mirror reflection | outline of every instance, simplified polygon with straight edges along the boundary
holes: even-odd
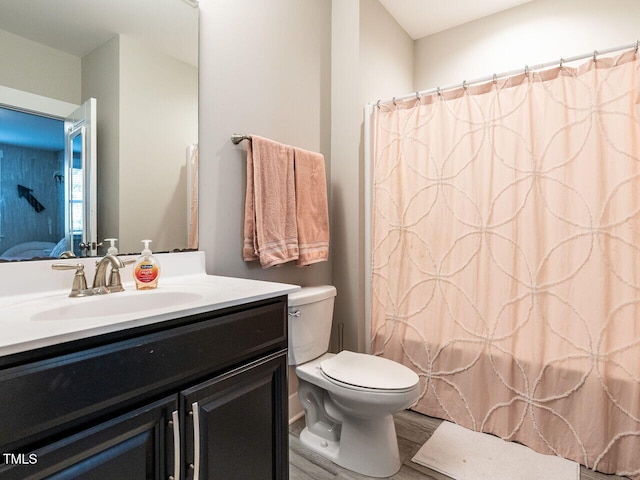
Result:
[[[104,238],[117,237],[120,253],[139,253],[142,239],[151,238],[154,252],[197,248],[197,32],[198,14],[192,3],[180,0],[31,0],[27,2],[0,0],[0,55],[13,67],[0,70],[0,106],[9,108],[0,110],[0,259],[8,260],[59,256],[64,251],[72,251],[78,256],[103,254],[107,247],[97,247]],[[96,101],[91,134],[72,112],[93,97]],[[16,114],[31,120],[16,120]],[[94,144],[94,152],[84,150]]]

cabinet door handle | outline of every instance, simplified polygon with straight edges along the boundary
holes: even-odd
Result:
[[[199,407],[198,402],[192,403],[193,420],[194,442],[194,469],[193,480],[199,480],[200,466],[200,430],[199,411]]]
[[[179,418],[178,411],[172,411],[173,433],[174,457],[174,474],[173,476],[174,480],[180,480],[181,464],[180,439],[180,433]]]

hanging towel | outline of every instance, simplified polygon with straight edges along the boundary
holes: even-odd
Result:
[[[297,233],[299,256],[296,263],[300,266],[304,266],[319,262],[328,260],[329,250],[329,224],[325,164],[323,155],[294,147],[295,183],[296,215],[297,219]]]
[[[258,136],[253,136],[247,150],[247,187],[246,191],[243,256],[244,261],[259,260],[263,268],[278,265],[298,258],[294,165],[294,155],[293,148]]]

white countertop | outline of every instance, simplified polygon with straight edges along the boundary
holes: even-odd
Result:
[[[74,271],[51,271],[51,261],[24,262],[20,264],[0,264],[0,356],[2,356],[135,327],[142,326],[288,294],[301,287],[294,285],[237,278],[206,275],[204,268],[204,252],[185,252],[157,256],[161,264],[162,272],[157,289],[138,291],[126,271],[130,266],[121,271],[125,292],[77,298],[68,298]],[[92,281],[95,259],[81,260],[86,266],[88,284]],[[78,263],[77,259],[63,261],[67,263]]]

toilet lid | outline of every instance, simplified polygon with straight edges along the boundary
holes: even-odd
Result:
[[[326,376],[339,382],[365,388],[384,390],[406,390],[415,386],[419,380],[418,375],[408,368],[396,362],[381,357],[347,351],[342,351],[336,355],[321,362],[320,367]]]

